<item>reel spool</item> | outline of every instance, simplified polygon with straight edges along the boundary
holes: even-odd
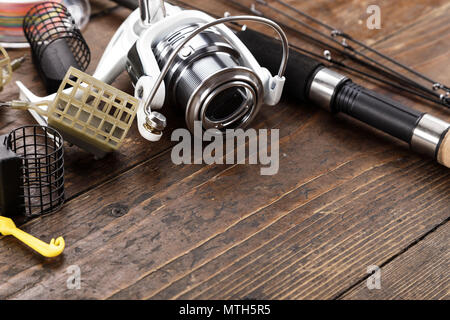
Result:
[[[263,82],[253,70],[242,65],[242,54],[216,30],[211,28],[199,34],[189,42],[189,46],[184,48],[178,56],[166,77],[167,98],[170,103],[180,108],[185,115],[188,128],[193,132],[195,121],[200,121],[204,130],[214,129],[221,130],[245,127],[259,111],[263,97]],[[153,49],[159,65],[162,69],[167,64],[170,57],[183,40],[202,25],[196,24],[183,27],[169,35],[157,44]]]
[[[12,72],[11,61],[9,56],[4,48],[0,46],[0,92],[2,91],[4,86],[11,80]]]

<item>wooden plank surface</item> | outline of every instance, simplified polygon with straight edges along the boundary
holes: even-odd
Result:
[[[284,101],[274,108],[264,108],[253,124],[254,128],[280,128],[280,173],[272,177],[260,176],[259,166],[243,165],[224,166],[218,165],[175,166],[170,159],[170,131],[183,125],[183,117],[167,107],[170,127],[161,143],[149,144],[140,138],[135,126],[120,151],[99,161],[75,147],[66,148],[66,183],[69,200],[60,212],[28,222],[23,229],[45,240],[63,234],[68,245],[64,255],[56,260],[45,260],[10,238],[2,238],[0,244],[0,298],[29,298],[154,298],[273,298],[282,299],[362,297],[356,289],[364,284],[367,266],[374,265],[401,272],[400,265],[389,266],[406,254],[405,261],[414,261],[414,250],[403,251],[443,230],[449,218],[450,172],[427,158],[412,153],[391,138],[346,118],[332,116],[307,104],[299,105]],[[349,32],[439,80],[448,84],[450,35],[448,18],[450,11],[448,1],[321,1],[289,1],[294,5]],[[84,33],[93,53],[92,70],[113,33],[129,11],[122,9],[92,21]],[[386,15],[382,31],[369,31],[358,22],[364,18],[366,5],[379,3]],[[5,133],[18,125],[33,122],[25,112],[0,110],[1,132]],[[15,76],[39,94],[45,94],[31,63],[27,63]],[[242,12],[223,1],[206,2],[198,0],[189,2],[219,16],[226,10],[234,14]],[[72,265],[81,267],[82,290],[68,290],[66,269]],[[434,106],[406,98],[397,99],[423,110],[430,110],[449,120],[450,114]],[[417,281],[409,290],[408,296],[426,294],[430,283]],[[17,90],[10,84],[0,96],[0,101],[16,98]],[[114,84],[120,89],[133,92],[125,74]],[[440,265],[428,274],[445,278],[445,269]],[[399,292],[390,287],[381,297],[396,298]],[[432,298],[445,298],[445,290],[435,290]],[[444,241],[439,250],[448,248],[448,237],[437,236]],[[11,56],[20,56],[22,51],[13,51]],[[435,258],[438,265],[449,261]],[[429,245],[429,255],[437,255]],[[426,277],[428,270],[422,270],[421,275]],[[393,97],[397,93],[384,91]]]
[[[384,299],[417,299],[421,300],[430,299],[450,299],[450,279],[449,275],[450,265],[450,259],[448,247],[448,240],[450,236],[450,225],[447,223],[424,239],[393,261],[381,269],[381,290],[368,290],[365,283],[357,286],[342,297],[344,299],[363,299],[367,300]]]

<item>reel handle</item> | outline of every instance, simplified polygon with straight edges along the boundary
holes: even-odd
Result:
[[[149,26],[156,21],[158,21],[166,16],[166,13],[164,0],[139,0],[139,4],[142,24],[146,26]]]

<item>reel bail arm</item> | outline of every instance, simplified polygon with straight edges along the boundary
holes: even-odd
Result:
[[[266,104],[274,105],[279,102],[283,90],[285,79],[284,75],[287,66],[289,55],[289,46],[287,36],[278,24],[267,18],[252,16],[230,16],[205,23],[191,33],[177,46],[168,59],[158,76],[153,87],[143,105],[147,125],[151,125],[151,109],[153,101],[161,85],[170,69],[173,65],[179,53],[191,40],[204,31],[214,26],[230,22],[245,21],[254,21],[269,26],[277,32],[282,42],[282,47],[283,51],[282,58],[278,73],[275,77],[271,76],[269,82],[266,86],[267,91],[264,96]],[[242,45],[239,49],[243,50]]]

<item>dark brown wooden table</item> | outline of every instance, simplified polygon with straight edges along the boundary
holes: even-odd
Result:
[[[274,176],[261,176],[257,165],[174,165],[171,160],[171,130],[184,126],[183,117],[170,109],[164,110],[169,119],[169,127],[161,143],[151,144],[141,139],[134,125],[121,150],[99,161],[76,147],[65,147],[67,203],[59,212],[33,220],[22,226],[23,230],[47,241],[56,236],[64,235],[67,246],[63,256],[53,260],[43,259],[10,236],[0,240],[0,298],[17,299],[99,298],[182,299],[238,298],[265,299],[408,299],[449,299],[450,171],[431,160],[411,152],[402,144],[346,117],[333,116],[311,105],[283,102],[275,107],[265,107],[253,124],[254,128],[280,128],[280,172]],[[448,85],[450,81],[450,1],[444,0],[351,1],[289,1],[294,5],[327,22],[345,30],[359,39]],[[92,20],[84,34],[94,56],[88,72],[93,71],[109,40],[130,11],[122,8]],[[407,98],[360,79],[362,83],[407,104],[450,120],[450,113],[435,105]],[[4,134],[19,126],[34,123],[28,112],[0,110],[0,133]],[[43,85],[29,60],[14,76],[39,95],[45,95]],[[229,11],[234,14],[243,12],[224,1],[193,0],[189,2],[217,16]],[[368,4],[379,4],[382,10],[382,30],[368,30],[365,25]],[[381,290],[367,290],[367,268],[372,265],[381,267]],[[81,290],[67,290],[68,266],[81,267]],[[19,90],[11,82],[0,95],[0,100],[17,99]],[[113,85],[128,92],[133,91],[127,75],[123,74]],[[95,11],[115,6],[107,1],[93,1]],[[309,45],[289,34],[291,42],[303,46]],[[24,51],[9,51],[12,57],[19,57]],[[240,1],[248,6],[253,1]]]

